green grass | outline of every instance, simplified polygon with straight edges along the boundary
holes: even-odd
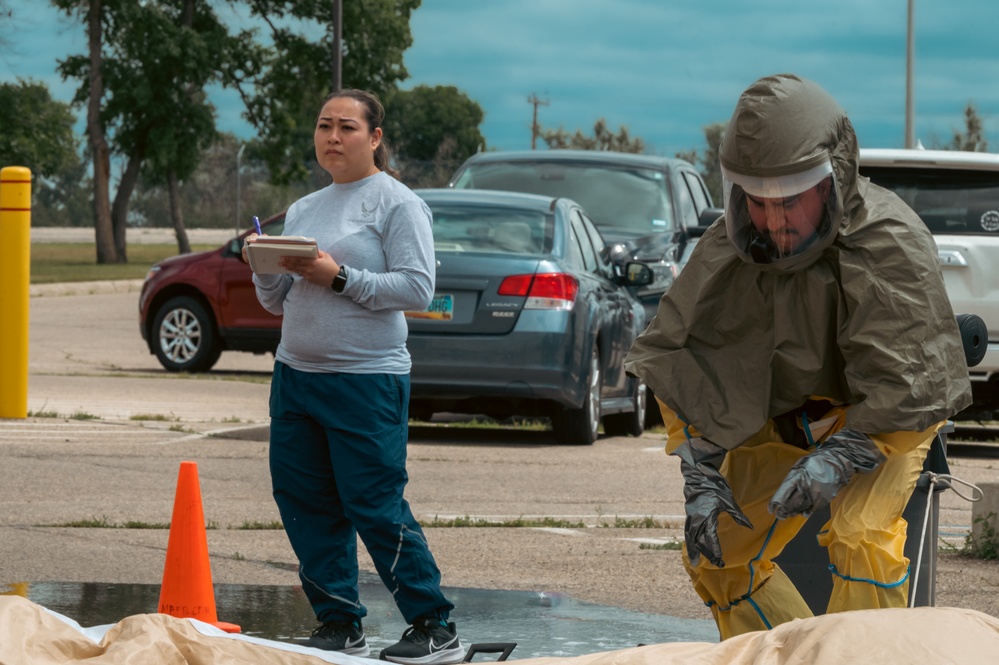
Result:
[[[283,522],[279,521],[262,522],[258,521],[244,521],[242,525],[234,528],[237,530],[284,530]]]
[[[169,523],[148,522],[133,520],[127,520],[122,523],[118,523],[110,522],[105,515],[100,518],[95,517],[88,519],[78,520],[50,525],[51,526],[65,528],[97,528],[120,529],[144,529],[167,530],[171,527]],[[210,530],[218,529],[217,523],[210,521],[206,523],[206,529]]]
[[[634,519],[628,519],[615,516],[613,524],[609,524],[600,519],[600,527],[617,528],[646,529],[663,529],[678,528],[683,525],[670,522],[661,522],[656,520],[650,516]]]
[[[175,416],[171,415],[169,416],[162,414],[134,414],[129,417],[129,420],[136,421],[159,421],[163,422],[180,420]]]
[[[135,529],[169,529],[169,523],[152,523],[141,521],[132,521],[130,520],[119,526],[117,524],[114,528]]]
[[[983,517],[977,517],[974,521],[974,526],[978,527],[977,538],[974,529],[967,535],[965,544],[960,554],[968,557],[989,560],[999,560],[999,532],[991,525],[995,523],[996,514],[991,512]]]
[[[426,527],[453,528],[478,527],[550,528],[584,529],[588,526],[583,521],[574,521],[550,517],[534,518],[530,519],[522,517],[500,521],[492,521],[468,516],[445,519],[435,516],[432,521],[419,520],[420,525]],[[599,518],[597,526],[604,528],[651,529],[660,529],[679,528],[680,525],[667,522],[660,522],[649,516],[636,519],[630,519],[615,517],[613,523],[606,522],[603,518]]]
[[[116,528],[116,525],[109,523],[106,516],[103,517],[72,521],[53,525],[57,527],[74,528]]]
[[[151,265],[165,258],[179,254],[176,244],[130,244],[127,249],[128,263],[97,265],[95,244],[89,243],[33,243],[31,247],[30,282],[36,284],[87,281],[143,279]],[[217,245],[192,245],[193,252],[217,248]]]
[[[188,428],[181,424],[174,424],[169,427],[168,431],[174,432],[187,433],[197,433],[197,431],[193,429]]]
[[[682,549],[684,543],[682,542],[673,542],[653,544],[651,543],[639,543],[639,549],[646,550],[668,550],[673,551]]]
[[[585,523],[547,517],[536,519],[519,518],[497,522],[474,518],[468,516],[449,519],[441,519],[435,515],[433,521],[419,520],[420,526],[425,527],[450,528],[481,527],[550,528],[570,528],[579,529],[586,528]]]

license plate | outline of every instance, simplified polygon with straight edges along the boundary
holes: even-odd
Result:
[[[453,317],[453,298],[452,294],[437,294],[426,310],[422,311],[408,311],[404,313],[407,318],[416,319],[451,320]]]

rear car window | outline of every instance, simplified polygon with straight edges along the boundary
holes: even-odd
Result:
[[[580,204],[596,224],[644,235],[673,230],[675,223],[664,174],[658,170],[582,163],[548,162],[492,162],[468,165],[454,185],[458,189],[478,189],[505,190],[568,198]]]
[[[431,205],[435,251],[442,252],[477,252],[523,254],[542,254],[551,252],[553,233],[553,219],[551,215],[528,210],[502,209],[455,205]]]
[[[861,167],[861,173],[877,184],[892,190],[915,211],[934,234],[960,235],[982,235],[999,236],[999,173],[967,170],[947,169],[904,168],[896,166],[887,168],[875,167]]]

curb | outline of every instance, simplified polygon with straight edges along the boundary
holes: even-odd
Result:
[[[114,293],[136,293],[140,292],[144,280],[134,279],[136,280],[118,280],[71,282],[29,285],[29,297],[36,297],[105,294]]]

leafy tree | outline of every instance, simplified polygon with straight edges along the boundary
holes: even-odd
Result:
[[[55,177],[62,171],[78,164],[80,143],[73,128],[75,119],[69,105],[53,100],[46,85],[42,83],[18,78],[17,83],[0,83],[0,126],[3,130],[0,134],[0,163],[7,165],[21,165],[30,168],[34,176],[44,178]]]
[[[615,134],[607,126],[606,121],[602,118],[595,122],[592,137],[586,135],[578,129],[572,136],[561,126],[556,130],[542,130],[541,137],[551,149],[560,149],[605,150],[631,153],[643,153],[645,149],[644,141],[638,137],[632,138],[625,126],[621,126]]]
[[[93,160],[93,204],[98,263],[124,261],[129,199],[140,178],[153,187],[162,183],[171,193],[179,245],[184,249],[179,202],[179,184],[192,173],[201,155],[214,138],[214,112],[203,90],[214,82],[237,89],[245,102],[247,118],[257,127],[262,140],[251,144],[247,159],[259,158],[268,165],[273,182],[290,182],[308,174],[313,161],[311,137],[315,114],[331,85],[333,27],[330,0],[225,0],[227,5],[248,7],[253,18],[269,29],[270,46],[260,46],[256,29],[231,34],[212,9],[221,4],[189,0],[50,0],[59,10],[87,25],[88,53],[62,60],[58,71],[81,81],[74,102],[87,105],[88,148]],[[408,76],[401,55],[410,44],[409,17],[421,0],[367,0],[363,3],[343,3],[343,84],[368,89],[383,96]],[[111,152],[122,157],[123,169],[112,207],[109,195]],[[310,23],[326,36],[310,40]]]
[[[486,142],[479,128],[485,114],[480,105],[453,86],[431,86],[421,85],[409,91],[394,91],[385,98],[386,118],[383,129],[394,154],[401,158],[424,160],[444,159],[463,160],[480,150]]]
[[[687,161],[699,167],[706,186],[716,206],[722,206],[723,193],[719,159],[720,153],[720,148],[724,135],[726,123],[714,123],[703,127],[707,148],[701,157],[696,149],[688,151],[676,153],[676,157]]]
[[[79,155],[80,142],[73,128],[75,119],[69,105],[53,100],[45,84],[19,78],[16,83],[0,83],[0,151],[0,165],[20,165],[31,169],[34,198],[41,204],[33,210],[33,225],[71,224],[80,214],[79,205],[85,194],[81,189],[86,170]]]
[[[75,10],[86,17],[88,52],[86,78],[76,97],[81,100],[85,99],[87,104],[87,126],[88,146],[93,162],[93,197],[92,202],[94,214],[96,258],[98,264],[119,262],[119,256],[116,250],[110,203],[110,148],[106,139],[105,124],[101,116],[101,104],[104,93],[103,70],[103,24],[104,14],[102,0],[81,0],[77,3],[72,0],[58,0],[60,7],[71,13]]]
[[[266,162],[276,183],[288,183],[309,175],[308,164],[314,160],[312,137],[316,115],[332,86],[334,28],[330,0],[248,0],[252,15],[263,20],[269,29],[273,45],[264,69],[251,90],[245,81],[233,81],[246,103],[246,117],[257,130],[261,140],[251,146],[250,153]],[[422,0],[367,0],[363,2],[344,2],[342,6],[342,79],[344,87],[364,88],[383,98],[408,76],[402,54],[412,43],[409,21],[411,13],[420,6]],[[319,40],[307,37],[309,25],[315,28],[325,27],[325,32]],[[287,27],[288,19],[298,20],[295,27]]]
[[[675,153],[675,157],[696,165],[699,159],[700,159],[698,151],[695,149],[690,149],[692,150],[682,151]]]
[[[95,234],[96,259],[98,264],[125,262],[123,243],[116,243],[116,235],[124,239],[124,228],[116,234],[112,220],[110,193],[111,167],[110,157],[111,151],[107,136],[107,120],[101,112],[105,93],[104,72],[105,25],[113,19],[113,9],[119,4],[117,0],[51,0],[53,5],[67,15],[84,21],[88,40],[88,50],[86,55],[72,56],[59,64],[58,69],[64,78],[77,77],[81,82],[73,101],[77,104],[86,104],[87,112],[86,126],[88,150],[92,160],[93,173],[92,182],[93,192],[92,203]]]
[[[720,149],[727,123],[714,123],[704,127],[707,149],[701,163],[701,172],[708,190],[717,206],[721,207],[723,203],[722,180],[720,168]]]
[[[183,219],[178,183],[193,174],[203,153],[215,138],[214,108],[207,100],[204,87],[213,80],[225,55],[226,32],[211,13],[195,12],[195,0],[184,0],[181,7],[159,7],[147,2],[142,18],[115,38],[123,53],[138,63],[145,76],[140,80],[133,80],[134,67],[123,72],[113,87],[117,94],[107,109],[115,114],[121,104],[122,128],[116,138],[123,152],[130,151],[132,162],[143,158],[142,170],[145,183],[166,185],[169,195],[171,215],[180,253],[191,252]]]
[[[86,5],[91,28],[89,56],[72,56],[61,62],[59,68],[64,77],[73,77],[82,81],[74,101],[88,104],[88,133],[91,151],[96,153],[103,149],[122,156],[125,164],[110,213],[113,242],[112,253],[103,252],[104,220],[103,202],[95,207],[99,263],[126,260],[126,236],[129,202],[141,173],[152,183],[160,182],[168,186],[174,212],[172,218],[181,252],[190,251],[179,204],[179,183],[193,171],[202,152],[215,136],[214,111],[203,89],[212,82],[233,82],[258,71],[259,52],[247,31],[231,35],[208,4],[194,0],[152,0],[142,3],[125,0],[53,0],[67,15],[79,15]],[[109,177],[95,183],[95,201],[108,200]]]
[[[954,132],[951,142],[947,148],[955,150],[988,152],[988,143],[984,133],[984,124],[973,104],[969,103],[964,110],[965,129],[964,133]]]
[[[92,227],[92,212],[90,187],[87,163],[79,159],[74,166],[63,169],[53,177],[46,179],[43,185],[36,189],[31,221],[32,226],[67,227]]]

